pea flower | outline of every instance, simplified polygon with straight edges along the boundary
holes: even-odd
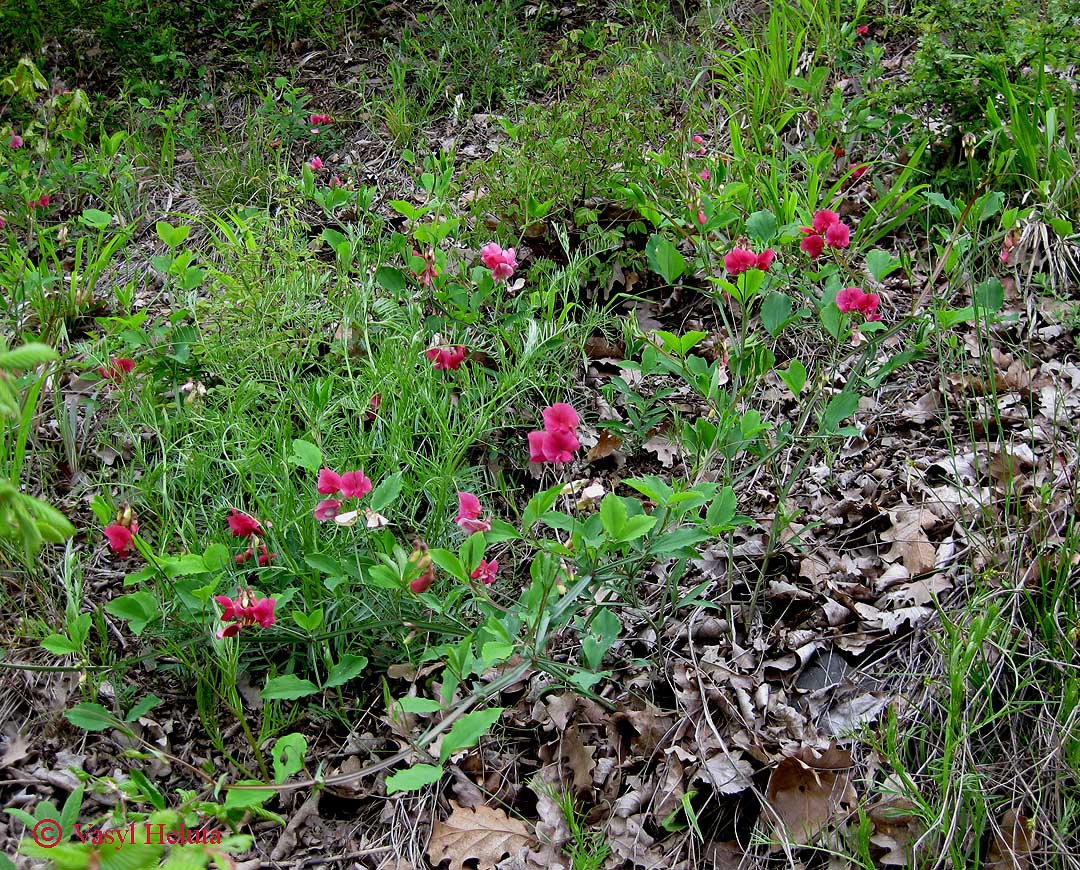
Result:
[[[544,430],[529,433],[530,462],[537,463],[549,462],[555,464],[569,462],[580,447],[580,443],[576,436],[576,430],[579,420],[577,413],[571,406],[565,403],[557,403],[543,410]]]
[[[748,249],[736,246],[724,258],[724,268],[731,275],[736,276],[753,268],[766,272],[774,261],[775,253],[772,249],[768,249],[757,255]]]
[[[118,555],[125,555],[132,545],[134,536],[139,532],[139,524],[130,505],[126,504],[118,513],[114,522],[106,526],[103,530],[111,550]]]
[[[692,135],[691,143],[698,146],[695,152],[698,155],[704,155],[707,150],[704,144],[704,138],[699,134]]]
[[[242,628],[258,625],[266,629],[276,622],[275,610],[276,598],[259,598],[255,591],[246,587],[239,590],[235,600],[226,596],[215,596],[215,601],[223,608],[222,621],[232,624],[223,626],[217,633],[218,638],[232,637],[238,634]]]
[[[135,369],[136,365],[135,361],[130,358],[112,358],[107,366],[100,367],[98,371],[102,378],[106,378],[119,383],[124,379],[125,375],[129,374]]]
[[[481,249],[481,258],[483,265],[492,271],[493,278],[496,282],[510,278],[518,265],[514,248],[503,249],[497,242],[493,241],[484,245]]]
[[[712,176],[707,168],[702,168],[698,174],[699,178],[703,181],[708,182]]]
[[[6,222],[5,218],[1,215],[0,216],[0,229],[2,229],[6,226]]]
[[[475,495],[465,492],[458,492],[459,511],[455,521],[459,526],[468,533],[485,532],[491,530],[491,522],[479,518],[482,511],[480,503]]]
[[[231,513],[227,520],[228,525],[234,537],[243,537],[260,536],[264,534],[261,523],[255,518],[234,508],[230,508]]]
[[[421,573],[409,583],[410,589],[414,594],[419,595],[428,590],[435,579],[434,567],[426,545],[420,541],[415,541],[414,548],[408,560],[411,565]]]
[[[826,209],[815,211],[811,227],[800,227],[800,230],[805,236],[800,243],[800,249],[809,254],[812,259],[820,256],[826,246],[837,248],[847,248],[850,244],[850,230],[840,219],[836,212]]]
[[[499,568],[498,560],[494,559],[490,561],[482,559],[478,566],[469,576],[473,579],[479,580],[485,585],[490,585],[495,581],[497,572]]]
[[[462,346],[454,346],[449,348],[443,347],[431,348],[425,352],[425,356],[432,362],[435,370],[458,370],[467,356],[467,349]]]
[[[22,137],[17,134],[12,134],[9,140],[9,147],[13,149],[18,149],[22,147],[24,143]]]
[[[320,157],[314,156],[308,163],[308,165],[312,170],[317,171],[322,169],[324,165]]]
[[[419,273],[413,273],[422,286],[429,287],[437,274],[435,267],[435,258],[433,249],[429,249],[426,253],[422,253],[414,248],[412,255],[424,261],[424,269]]]
[[[362,498],[372,490],[372,481],[360,470],[347,472],[340,474],[328,468],[322,468],[318,474],[317,488],[318,494],[332,496],[319,502],[312,513],[318,522],[325,522],[332,519],[342,525],[352,525],[360,518],[360,513],[357,509],[339,517],[340,510],[343,505],[343,499]],[[342,499],[336,498],[340,495]]]
[[[864,292],[861,288],[853,287],[847,287],[838,292],[836,296],[836,304],[841,313],[848,313],[854,311],[861,313],[867,322],[879,321],[881,317],[877,310],[880,303],[880,298],[877,294]]]
[[[870,30],[869,25],[861,25],[856,28],[856,32],[859,36],[864,37],[868,35]]]

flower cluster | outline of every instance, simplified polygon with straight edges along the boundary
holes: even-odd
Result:
[[[258,550],[257,562],[258,566],[267,566],[277,554],[271,553],[264,539],[265,532],[259,520],[234,508],[230,508],[231,513],[227,519],[228,525],[234,537],[244,537],[249,539],[249,545],[245,550],[234,557],[237,564],[242,564],[255,556]]]
[[[322,114],[312,114],[309,119],[309,122],[311,129],[310,131],[312,135],[318,135],[320,131],[321,126],[330,124],[332,120],[330,116]]]
[[[836,298],[836,304],[839,310],[844,313],[856,311],[862,314],[866,321],[879,321],[881,317],[877,310],[880,303],[880,298],[877,294],[864,292],[861,288],[849,287],[838,292]]]
[[[455,519],[455,523],[469,534],[490,531],[491,523],[480,518],[482,511],[478,498],[473,494],[465,492],[457,492],[459,508],[458,515]]]
[[[490,560],[482,559],[477,567],[470,575],[471,579],[478,580],[485,585],[489,585],[494,583],[499,567],[498,560],[494,559]]]
[[[458,370],[467,357],[467,349],[463,346],[453,346],[451,347],[433,347],[424,352],[428,360],[432,361],[435,370]]]
[[[225,596],[215,596],[215,601],[223,607],[222,620],[229,624],[222,627],[217,633],[218,638],[234,637],[242,628],[257,625],[267,628],[274,624],[276,620],[275,614],[276,598],[260,598],[251,588],[240,588],[236,600]]]
[[[324,168],[324,164],[322,160],[319,156],[314,156],[308,163],[309,168],[314,171],[318,171]]]
[[[314,517],[320,522],[324,522],[337,516],[344,499],[361,498],[372,490],[372,481],[360,470],[347,472],[340,474],[328,468],[324,468],[319,471],[317,490],[322,495],[336,496],[341,495],[342,499],[333,497],[322,500],[314,510]]]
[[[574,452],[580,448],[580,443],[575,435],[579,420],[577,413],[568,403],[557,403],[543,410],[544,427],[542,431],[529,432],[528,437],[530,452],[530,462],[537,463],[550,462],[554,464],[569,462]]]
[[[767,249],[759,254],[755,254],[750,250],[741,246],[733,248],[724,258],[724,268],[731,276],[736,276],[753,268],[763,271],[767,271],[773,262],[775,255],[774,249]]]
[[[13,149],[18,149],[22,147],[24,143],[22,137],[17,134],[12,134],[9,140],[9,147]]]
[[[437,275],[434,250],[429,248],[427,252],[422,254],[419,250],[413,249],[413,256],[422,260],[424,264],[422,271],[414,274],[422,286],[429,288]]]
[[[800,248],[812,258],[820,256],[826,246],[834,248],[847,248],[850,244],[850,230],[840,219],[836,212],[823,209],[814,213],[812,227],[799,227],[805,235],[800,244]]]
[[[518,265],[514,248],[503,249],[497,242],[492,241],[484,245],[481,249],[481,259],[484,266],[491,270],[493,278],[496,282],[510,278]]]
[[[98,371],[102,378],[106,378],[118,383],[122,381],[126,375],[131,373],[135,369],[136,365],[135,361],[130,358],[112,358],[107,366],[99,367]]]
[[[35,208],[44,208],[50,206],[51,198],[49,194],[43,194],[38,200],[32,200],[28,202],[28,207]]]
[[[139,524],[130,505],[125,505],[118,513],[114,522],[106,526],[103,531],[110,547],[117,555],[125,555],[132,545],[134,535],[139,532]]]

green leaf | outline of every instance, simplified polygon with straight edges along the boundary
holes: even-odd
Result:
[[[823,421],[824,429],[827,433],[836,430],[841,422],[856,412],[860,398],[857,394],[849,392],[842,392],[831,399],[825,411]]]
[[[427,764],[418,764],[404,770],[396,772],[386,778],[385,783],[387,794],[403,791],[415,791],[437,782],[442,778],[444,771],[442,766]]]
[[[774,238],[779,224],[774,214],[768,210],[761,210],[751,214],[746,223],[746,230],[750,238],[762,244],[767,244]]]
[[[1004,305],[1004,288],[1001,282],[996,278],[991,278],[975,287],[973,304],[984,311],[995,313],[1001,310]]]
[[[646,515],[637,515],[627,519],[619,534],[614,538],[619,542],[623,543],[632,541],[644,536],[653,528],[657,521],[657,517]]]
[[[368,664],[368,657],[351,654],[343,654],[340,659],[331,669],[324,684],[324,688],[335,688],[340,686],[359,675]]]
[[[403,292],[407,285],[405,274],[399,269],[387,266],[381,266],[376,271],[375,276],[377,283],[385,290],[395,295]]]
[[[322,608],[317,608],[309,614],[298,611],[292,613],[293,619],[300,628],[310,633],[317,631],[322,626],[324,619],[324,612]]]
[[[224,805],[227,809],[235,808],[240,809],[260,806],[267,800],[274,796],[277,792],[271,789],[243,789],[229,788],[226,794]],[[257,786],[263,784],[254,780],[246,780],[235,784]]]
[[[440,762],[444,762],[455,752],[472,746],[490,729],[499,718],[505,708],[490,708],[470,712],[457,721],[443,739],[440,751]]]
[[[339,562],[328,554],[314,553],[305,556],[305,561],[310,567],[323,574],[331,576],[338,576],[344,574],[344,570]]]
[[[204,565],[208,571],[222,571],[233,562],[233,557],[228,547],[221,543],[211,543],[204,551],[202,555]]]
[[[88,702],[83,702],[64,712],[65,717],[75,726],[88,731],[101,731],[111,728],[121,728],[126,731],[122,723],[102,705]]]
[[[400,214],[410,220],[416,221],[425,214],[426,209],[416,207],[404,200],[393,200],[387,204]]]
[[[294,439],[292,443],[292,452],[289,457],[289,461],[296,466],[304,468],[317,474],[323,466],[323,455],[321,450],[315,445],[303,439]]]
[[[711,528],[722,528],[728,526],[735,516],[737,508],[737,497],[732,487],[729,485],[724,487],[710,505],[706,515],[706,521]]]
[[[627,522],[627,508],[621,498],[613,493],[609,493],[602,500],[599,511],[605,532],[613,540],[617,540]]]
[[[268,680],[262,694],[263,700],[273,700],[277,699],[292,700],[317,693],[320,689],[309,680],[300,678],[292,674],[282,675]]]
[[[464,566],[456,554],[444,549],[429,549],[429,554],[433,563],[445,572],[455,578],[464,582],[468,581],[468,575],[465,570]]]
[[[980,223],[985,221],[997,214],[1000,210],[1004,202],[1004,194],[1000,191],[987,191],[977,202],[975,207],[978,212],[978,220]]]
[[[762,303],[760,315],[762,322],[766,329],[774,338],[778,336],[791,316],[793,308],[790,298],[781,292],[773,292],[768,295]]]
[[[510,540],[518,540],[521,536],[514,527],[505,521],[493,518],[491,521],[492,529],[485,533],[485,540],[489,545]]]
[[[866,256],[866,267],[875,280],[879,282],[901,266],[900,260],[892,256],[889,252],[879,249],[873,249]]]
[[[154,694],[150,694],[139,700],[128,712],[124,719],[125,722],[130,723],[135,721],[143,716],[152,709],[162,703],[162,699]]]
[[[109,226],[113,219],[112,215],[100,210],[92,208],[87,208],[81,215],[79,219],[80,223],[91,228],[99,230],[104,230]]]
[[[49,652],[55,655],[68,655],[78,653],[81,648],[73,643],[68,637],[58,634],[51,634],[41,641],[41,646]]]
[[[294,732],[281,737],[275,742],[271,752],[275,783],[280,784],[303,768],[308,745],[306,739],[302,734]]]
[[[959,208],[943,195],[938,192],[929,192],[926,196],[928,202],[934,205],[944,209],[954,218],[959,218],[961,212]]]
[[[128,626],[135,636],[139,636],[145,628],[159,613],[159,606],[155,597],[149,591],[141,590],[109,601],[104,608],[106,612],[128,622]]]
[[[39,343],[28,343],[17,348],[0,353],[0,370],[9,371],[19,371],[32,369],[43,363],[58,359],[58,353],[49,346]]]
[[[438,712],[443,709],[442,705],[437,701],[431,699],[419,697],[406,697],[400,699],[396,702],[403,712],[410,714],[426,714]]]
[[[687,264],[685,259],[674,244],[666,238],[654,233],[650,237],[646,245],[646,256],[650,266],[657,274],[661,275],[668,284],[672,284],[687,270]]]
[[[402,488],[403,474],[399,471],[385,478],[373,489],[368,498],[368,505],[370,509],[381,514],[398,496]]]
[[[777,372],[778,375],[784,382],[796,397],[800,395],[807,381],[807,371],[804,365],[798,359],[794,359],[789,362],[788,368]]]
[[[166,245],[173,249],[179,246],[189,235],[191,227],[187,225],[182,225],[178,227],[174,227],[166,221],[159,221],[156,225],[156,230],[159,237]]]

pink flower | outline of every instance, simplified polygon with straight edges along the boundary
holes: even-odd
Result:
[[[314,516],[317,521],[324,522],[336,516],[343,503],[340,500],[331,498],[319,502],[314,511]]]
[[[696,154],[701,155],[705,154],[707,150],[704,144],[704,139],[699,133],[692,136],[691,143],[697,146]]]
[[[467,350],[462,346],[455,346],[451,348],[439,347],[428,349],[424,355],[432,362],[435,370],[458,370],[466,358]]]
[[[770,248],[757,255],[755,266],[758,269],[762,271],[768,271],[775,257],[775,253],[773,249]]]
[[[413,256],[422,259],[424,263],[424,269],[419,273],[414,273],[421,285],[426,287],[430,286],[437,275],[435,267],[435,261],[434,250],[430,249],[423,255],[420,251],[413,249]]]
[[[825,245],[825,241],[821,235],[811,234],[801,240],[800,245],[800,249],[808,254],[813,259],[817,258],[823,252]],[[808,229],[804,227],[804,231]]]
[[[862,177],[868,169],[868,164],[860,164],[852,169],[852,174],[851,172],[852,179],[858,179]]]
[[[839,222],[839,217],[837,213],[826,209],[815,211],[813,218],[813,231],[819,234],[824,234],[830,227]]]
[[[731,250],[724,258],[724,267],[728,274],[735,276],[741,274],[756,265],[757,258],[752,252],[744,248],[736,247]]]
[[[342,180],[338,175],[334,175],[331,179],[329,184],[330,188],[343,188],[344,184]]]
[[[470,534],[489,531],[491,527],[491,523],[480,518],[482,510],[479,501],[475,495],[465,492],[458,492],[459,512],[455,522],[464,530]]]
[[[330,116],[322,114],[312,114],[309,119],[309,124],[312,126],[317,126],[329,124],[332,120]]]
[[[12,134],[9,140],[9,146],[13,149],[20,149],[23,145],[23,141],[22,137],[16,134]]]
[[[415,594],[421,594],[429,589],[435,579],[434,568],[429,566],[419,577],[410,582],[410,590]]]
[[[543,431],[535,431],[527,434],[530,451],[530,462],[535,463],[547,462],[546,443],[547,433]]]
[[[849,246],[850,242],[850,231],[848,227],[841,222],[838,221],[829,226],[824,235],[824,239],[827,245],[836,248],[845,248]]]
[[[712,176],[707,168],[702,168],[698,174],[699,178],[703,181],[708,182]]]
[[[51,199],[49,194],[43,194],[35,204],[37,206],[43,208],[50,206]]]
[[[868,36],[870,29],[868,25],[861,25],[856,28],[856,33],[860,36]]]
[[[699,209],[696,216],[698,224],[704,226],[707,222],[707,217],[704,211]]]
[[[881,300],[878,294],[866,293],[860,288],[854,287],[848,287],[838,292],[836,296],[836,306],[843,314],[856,311],[862,314],[867,321],[877,321],[881,318],[877,311]]]
[[[1011,253],[1011,250],[1003,247],[1000,253],[1000,260],[1003,265],[1007,265],[1009,261]]]
[[[490,585],[495,581],[497,572],[499,568],[498,561],[494,559],[490,561],[485,560],[481,560],[478,566],[470,575],[471,578],[479,580],[485,585]]]
[[[216,633],[219,638],[236,636],[242,628],[257,625],[267,629],[276,622],[275,612],[276,598],[261,598],[250,588],[241,588],[235,600],[225,596],[215,596],[215,600],[223,609],[222,617],[223,622],[230,623]],[[260,565],[264,558],[260,555]],[[267,555],[267,562],[271,557]]]
[[[5,218],[1,215],[0,216],[0,229],[2,229],[6,226],[6,222]]]
[[[101,376],[119,383],[123,380],[125,375],[130,374],[134,369],[136,365],[135,360],[128,358],[113,358],[109,363],[107,367],[101,367],[97,370]]]
[[[563,431],[542,431],[529,433],[530,457],[530,462],[549,462],[555,464],[568,462],[572,459],[573,453],[580,448],[580,443],[573,432]]]
[[[324,164],[320,157],[314,156],[308,163],[308,165],[312,170],[317,171],[322,169]]]
[[[566,403],[556,403],[542,411],[545,430],[549,432],[563,432],[574,433],[579,423],[579,418],[574,408]]]
[[[492,241],[484,245],[481,249],[481,258],[483,265],[492,271],[493,279],[497,281],[508,279],[517,267],[516,254],[513,248],[504,249],[496,242]]]
[[[341,475],[341,492],[345,498],[361,498],[372,490],[372,481],[360,470],[347,472]]]
[[[339,493],[342,487],[342,483],[340,475],[328,468],[324,468],[319,471],[317,486],[317,492],[324,495],[333,495]]]
[[[124,555],[132,545],[133,533],[132,529],[126,527],[116,522],[106,526],[103,531],[108,541],[109,546],[117,555]],[[134,530],[137,532],[137,525]]]
[[[253,517],[230,507],[231,513],[227,520],[230,529],[234,537],[243,537],[260,536],[264,534],[263,529],[259,521]]]

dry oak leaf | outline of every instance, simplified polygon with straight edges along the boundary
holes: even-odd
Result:
[[[509,818],[504,811],[483,805],[469,811],[451,799],[452,813],[447,820],[434,822],[428,849],[428,859],[436,866],[449,858],[449,870],[466,870],[466,863],[475,862],[476,870],[489,870],[508,857],[526,857],[529,850],[538,847],[529,826],[518,820]]]
[[[809,746],[799,750],[779,763],[770,775],[766,796],[776,815],[770,814],[773,822],[780,821],[792,843],[806,846],[833,821],[841,821],[849,812],[843,808],[853,806],[858,798],[849,776],[852,760],[850,752],[839,748],[833,744],[819,758]],[[779,840],[785,838],[783,829],[775,831]]]
[[[994,839],[989,848],[984,866],[988,870],[1026,870],[1030,865],[1030,856],[1037,844],[1033,829],[1033,821],[1011,808],[1004,813],[999,821],[1000,831],[995,831]]]
[[[888,512],[894,526],[881,534],[881,540],[892,543],[892,547],[882,558],[887,562],[901,561],[912,577],[935,568],[936,550],[923,530],[937,523],[937,518],[933,512],[925,508],[911,506],[906,504]]]

